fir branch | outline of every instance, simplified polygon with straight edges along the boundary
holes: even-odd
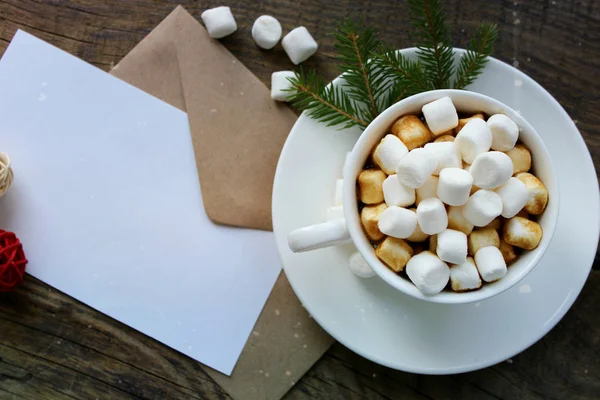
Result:
[[[453,57],[453,49],[450,43],[450,37],[449,30],[445,22],[445,15],[441,0],[408,0],[411,20],[418,49],[417,54],[424,67],[425,74],[427,79],[434,89],[439,89],[448,88],[450,83],[450,79],[454,72]]]
[[[374,62],[378,69],[378,72],[393,80],[392,87],[402,92],[404,96],[408,96],[433,89],[428,83],[424,73],[423,68],[419,61],[411,60],[403,56],[400,51],[382,45],[376,54],[373,55]],[[394,94],[390,94],[389,98],[395,98]]]
[[[355,22],[351,19],[346,19],[338,24],[337,31],[334,35],[336,40],[335,47],[338,53],[339,67],[347,84],[346,90],[350,98],[358,102],[365,103],[366,107],[365,117],[370,123],[382,110],[380,106],[388,88],[389,82],[383,74],[377,72],[375,65],[371,57],[373,50],[381,45],[375,29],[371,27],[364,28],[361,20]]]
[[[457,75],[453,85],[454,88],[461,89],[471,84],[481,73],[494,49],[494,46],[498,36],[498,28],[496,24],[492,23],[484,23],[480,25],[476,34],[471,40],[469,47],[461,59],[457,71]]]
[[[306,74],[301,67],[294,77],[288,79],[293,87],[287,91],[291,94],[287,97],[294,107],[306,111],[310,117],[324,123],[328,126],[343,125],[342,128],[349,128],[355,126],[359,126],[365,128],[369,122],[363,118],[364,110],[357,105],[341,87],[337,87],[332,84],[326,85],[313,69]]]

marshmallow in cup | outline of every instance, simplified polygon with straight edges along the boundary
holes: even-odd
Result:
[[[288,242],[292,252],[300,252],[327,247],[350,240],[376,274],[390,286],[412,297],[426,301],[442,303],[468,303],[482,300],[501,293],[516,284],[533,269],[547,248],[553,234],[556,223],[558,206],[558,196],[556,178],[548,152],[538,134],[522,117],[509,107],[492,98],[474,92],[455,90],[436,90],[415,95],[401,101],[381,113],[361,134],[347,159],[343,173],[344,179],[342,198],[344,218],[297,229],[288,234]],[[516,123],[520,130],[519,138],[532,153],[533,169],[548,191],[549,202],[539,222],[544,234],[536,249],[526,252],[513,262],[503,278],[483,286],[476,291],[456,292],[445,290],[432,294],[424,294],[408,279],[399,275],[378,258],[373,245],[365,233],[361,224],[356,187],[358,174],[362,171],[366,160],[400,117],[419,114],[423,106],[446,96],[450,97],[459,112],[473,115],[479,112],[489,115],[504,114]],[[490,150],[493,141],[486,123],[487,130],[480,126],[465,132],[462,141],[464,153],[471,162],[482,152]],[[470,223],[467,219],[477,219],[475,226],[483,224],[489,215],[500,214],[500,211],[482,209],[475,202],[475,212],[462,220],[460,231],[469,229],[461,227]],[[422,178],[415,173],[411,187],[419,184]],[[459,259],[458,255],[443,255],[455,261],[462,261],[462,252]],[[450,221],[458,226],[456,216],[451,213]],[[416,187],[416,201],[420,201],[419,191]],[[464,210],[465,206],[454,207],[455,211]],[[468,286],[475,286],[477,282],[469,282]],[[500,198],[494,190],[487,190]],[[473,268],[468,268],[467,273],[471,273]]]

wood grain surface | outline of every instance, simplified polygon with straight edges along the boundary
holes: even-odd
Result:
[[[204,373],[196,362],[97,312],[27,275],[26,283],[14,293],[0,295],[0,399],[228,399],[227,394]],[[448,376],[425,376],[399,372],[379,366],[336,344],[287,395],[288,399],[587,399],[600,399],[600,264],[597,256],[594,268],[582,293],[565,318],[543,339],[511,360],[477,372]],[[482,19],[500,23],[501,33],[495,56],[527,73],[554,95],[576,122],[592,154],[597,170],[600,165],[600,4],[598,0],[445,0],[456,46],[465,46],[471,33]],[[21,28],[107,71],[115,64],[180,3],[198,19],[203,9],[224,4],[215,1],[179,0],[0,0],[0,52],[4,51],[17,29]],[[319,53],[305,64],[317,67],[327,78],[336,76],[332,36],[336,18],[364,14],[366,22],[377,25],[384,39],[399,48],[410,46],[405,2],[368,1],[267,0],[263,1],[229,1],[238,22],[238,31],[222,42],[268,86],[272,71],[291,68],[291,64],[279,44],[273,51],[260,51],[251,40],[250,29],[255,18],[263,14],[276,15],[286,32],[299,25],[307,26],[321,45]]]

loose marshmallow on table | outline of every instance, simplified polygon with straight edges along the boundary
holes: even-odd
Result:
[[[520,180],[512,176],[505,184],[495,190],[500,197],[503,204],[502,217],[507,218],[513,218],[525,205],[529,198],[529,192],[525,184]]]
[[[384,236],[379,229],[378,224],[381,213],[387,208],[386,204],[382,204],[375,206],[365,206],[361,211],[361,222],[363,229],[370,240],[376,241],[381,240]]]
[[[462,207],[450,206],[447,211],[448,217],[448,229],[458,230],[468,235],[473,231],[474,225],[467,220],[464,216],[462,211]]]
[[[337,219],[344,218],[344,211],[343,206],[340,205],[327,208],[326,213],[326,217],[327,221],[329,221]]]
[[[454,142],[445,142],[439,143],[429,143],[425,145],[425,149],[430,150],[436,158],[438,164],[436,169],[434,170],[433,175],[439,175],[440,171],[445,168],[449,168],[453,167],[458,168],[462,168],[462,162],[460,154],[458,148]]]
[[[450,270],[447,264],[438,258],[436,255],[429,251],[425,251],[409,259],[406,267],[406,271],[409,278],[422,293],[428,295],[433,295],[442,291],[447,284],[450,276]]]
[[[491,148],[498,151],[508,151],[514,148],[519,136],[519,128],[515,122],[504,114],[495,114],[488,119],[487,123],[492,133],[492,139],[493,137]]]
[[[487,228],[483,228],[475,230],[470,234],[468,236],[468,254],[472,255],[476,254],[479,249],[490,246],[499,247],[500,243],[499,233],[495,229],[485,227]]]
[[[382,185],[385,203],[389,206],[395,206],[406,207],[413,204],[416,198],[415,189],[411,188],[400,183],[395,174],[387,177]]]
[[[454,143],[456,143],[461,154],[462,159],[467,163],[472,164],[478,154],[484,153],[490,150],[492,142],[492,135],[490,129],[485,121],[481,119],[475,118],[469,121],[457,135]]]
[[[384,234],[395,238],[404,239],[409,237],[414,231],[417,225],[417,218],[415,212],[405,208],[394,206],[389,207],[381,213],[378,224],[379,230]]]
[[[318,45],[306,28],[302,26],[294,29],[287,34],[282,40],[282,45],[290,60],[296,65],[304,61],[314,54],[318,50]]]
[[[447,229],[437,234],[437,243],[436,252],[439,258],[443,261],[454,264],[462,264],[466,262],[467,254],[467,236],[462,232],[455,230]]]
[[[374,169],[370,170],[363,170],[358,177],[358,183],[361,201],[366,204],[377,204],[383,202],[384,200],[382,185],[387,176],[383,171]]]
[[[507,271],[506,263],[500,251],[497,247],[490,246],[479,249],[475,255],[475,263],[480,274],[483,280],[487,282],[492,282],[504,277]]]
[[[522,144],[517,144],[514,148],[506,153],[511,159],[513,163],[513,175],[522,172],[526,172],[531,169],[532,159],[530,151]]]
[[[389,175],[396,173],[396,168],[401,158],[408,153],[408,149],[398,137],[392,134],[387,134],[376,147],[373,153],[373,161],[385,172]]]
[[[439,180],[437,192],[438,197],[442,202],[451,206],[463,206],[468,200],[473,182],[473,178],[470,173],[460,168],[444,168],[439,175]]]
[[[405,156],[401,158],[397,166],[396,171],[397,176],[400,182],[405,185],[412,188],[417,188],[423,185],[428,178],[437,167],[437,160],[432,151],[424,148],[418,148],[410,151]]]
[[[417,207],[420,203],[420,202],[428,198],[437,197],[437,193],[439,181],[439,177],[432,175],[427,178],[423,185],[416,189],[416,201]]]
[[[506,243],[527,250],[533,250],[538,246],[543,234],[541,227],[538,223],[519,217],[513,217],[504,223],[502,238]]]
[[[450,266],[450,278],[452,290],[458,292],[476,289],[480,288],[482,286],[482,282],[475,264],[472,257],[468,257],[464,263]]]
[[[434,136],[438,136],[458,126],[458,117],[456,109],[450,97],[446,96],[422,106],[422,112],[425,119],[430,130]]]
[[[354,252],[349,258],[349,269],[357,276],[361,278],[368,278],[372,277],[376,274],[370,265],[369,265],[359,252]]]
[[[252,37],[258,46],[264,49],[272,49],[277,44],[281,37],[282,33],[282,29],[281,25],[277,19],[268,15],[262,15],[255,20],[252,29]]]
[[[422,201],[417,208],[417,218],[419,226],[424,233],[431,235],[437,234],[445,230],[448,224],[448,220],[446,210],[444,204],[437,198],[430,198]]]
[[[210,37],[217,39],[222,38],[236,31],[237,29],[237,25],[229,7],[221,6],[206,10],[201,15],[201,17]]]
[[[479,119],[484,120],[484,118],[483,114],[476,114],[472,116],[471,117],[459,119],[458,125],[455,129],[456,134],[458,134],[462,129],[465,125],[473,119]]]
[[[336,182],[334,198],[334,205],[337,206],[341,206],[343,203],[343,184],[344,180],[342,179],[337,179]]]
[[[416,115],[406,115],[395,121],[391,128],[392,133],[400,138],[403,143],[407,146],[408,150],[423,146],[431,140],[431,133],[422,121]]]
[[[478,227],[482,227],[487,225],[494,219],[500,215],[502,211],[502,202],[500,196],[493,191],[482,189],[474,193],[463,207],[463,214],[466,219],[474,225]]]
[[[494,189],[506,183],[512,175],[513,167],[511,159],[504,153],[497,151],[491,151],[485,153],[479,154],[475,159],[469,169],[469,173],[473,176],[473,184],[482,189]]]
[[[399,272],[403,270],[408,262],[413,256],[414,252],[411,246],[406,242],[404,240],[391,237],[387,237],[384,241],[379,244],[375,251],[379,259],[395,272]]]
[[[528,191],[528,199],[523,209],[530,214],[535,215],[540,215],[546,208],[548,201],[548,192],[544,184],[535,176],[529,173],[520,173],[515,176],[524,183]]]
[[[292,83],[287,79],[295,77],[295,73],[292,71],[280,71],[272,73],[271,79],[271,98],[277,101],[286,102],[288,97],[292,93],[286,90],[294,88],[293,87]]]

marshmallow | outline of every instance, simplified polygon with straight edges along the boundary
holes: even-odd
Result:
[[[385,203],[389,206],[393,206],[406,207],[412,205],[415,201],[416,196],[415,193],[415,189],[406,186],[400,183],[395,174],[387,177],[384,181],[382,185]]]
[[[465,125],[473,119],[479,119],[484,120],[484,118],[483,114],[476,114],[472,116],[471,117],[459,119],[458,124],[458,125],[455,129],[456,134],[458,134],[462,129]]]
[[[436,253],[437,249],[437,235],[433,235],[429,236],[429,251],[433,252],[431,253]]]
[[[527,219],[529,219],[529,214],[523,209],[517,213],[516,216],[521,217]]]
[[[420,203],[420,202],[428,198],[437,197],[437,191],[439,180],[438,176],[431,175],[427,179],[420,187],[416,189],[416,201],[417,207]]]
[[[264,49],[272,49],[278,42],[282,34],[282,29],[281,25],[277,19],[268,15],[262,15],[255,20],[252,29],[252,37],[258,46]]]
[[[439,136],[439,137],[435,139],[433,143],[450,142],[454,142],[455,138],[451,135],[449,134],[447,135]]]
[[[365,206],[361,211],[361,221],[363,229],[369,239],[373,241],[377,241],[381,240],[384,236],[379,229],[378,226],[379,219],[381,214],[387,207],[384,203],[376,206]]]
[[[489,246],[479,249],[475,255],[475,262],[482,279],[487,282],[493,282],[505,276],[507,269],[506,263],[500,251],[497,247]]]
[[[417,222],[415,229],[412,234],[408,237],[405,239],[407,240],[414,243],[421,242],[425,241],[429,236],[421,230],[421,229]],[[415,212],[417,211],[414,209],[410,209]]]
[[[366,204],[377,204],[383,202],[384,200],[382,185],[387,176],[383,171],[372,169],[364,170],[358,175],[358,182],[360,197],[361,201]]]
[[[482,189],[493,189],[505,184],[512,175],[513,167],[511,159],[504,153],[497,151],[492,151],[480,154],[475,158],[468,172],[473,176],[473,184]]]
[[[229,7],[221,6],[206,10],[201,15],[201,17],[210,37],[217,39],[222,38],[233,33],[237,30],[237,25]]]
[[[334,205],[337,206],[341,206],[343,203],[343,184],[344,180],[342,179],[337,179],[336,181],[334,199]]]
[[[400,138],[403,143],[407,146],[408,150],[411,150],[415,148],[420,147],[429,142],[431,138],[431,133],[422,121],[416,115],[406,115],[395,121],[391,128],[392,133]]]
[[[445,142],[439,143],[429,143],[425,145],[425,149],[430,150],[436,158],[438,164],[436,169],[434,170],[433,175],[439,175],[440,171],[445,168],[462,168],[462,162],[460,154],[457,147],[455,143],[451,142]]]
[[[460,168],[445,168],[440,172],[437,194],[439,199],[446,204],[453,206],[462,206],[468,201],[473,181],[473,178],[470,173]]]
[[[359,252],[354,252],[349,258],[349,270],[357,276],[361,278],[368,278],[372,277],[376,274],[373,269],[366,261]]]
[[[503,204],[502,217],[507,218],[511,218],[521,211],[528,201],[529,197],[529,192],[525,184],[521,180],[514,177],[511,177],[506,183],[494,191],[500,196]]]
[[[500,230],[502,226],[502,222],[503,222],[501,217],[498,217],[493,220],[487,225],[483,228],[491,228],[495,230]]]
[[[379,230],[384,234],[393,237],[403,239],[408,238],[414,231],[417,225],[417,218],[415,212],[405,208],[395,206],[391,206],[382,212],[378,224]]]
[[[500,215],[502,211],[502,202],[498,194],[489,190],[481,189],[472,195],[463,207],[463,214],[465,218],[475,226],[480,227],[488,225],[492,220]]]
[[[448,217],[448,229],[458,230],[468,235],[473,231],[474,225],[471,223],[463,216],[462,207],[458,207],[450,206],[447,211]]]
[[[528,199],[523,209],[528,213],[534,215],[540,215],[546,208],[548,201],[548,192],[544,184],[536,177],[529,173],[525,172],[515,175],[522,182],[523,182],[528,191]]]
[[[437,160],[432,151],[422,148],[417,148],[407,153],[399,162],[396,169],[397,177],[401,183],[412,188],[417,188],[423,185],[424,183],[437,167]]]
[[[519,136],[519,128],[515,122],[504,114],[495,114],[488,119],[487,123],[492,133],[492,139],[493,137],[491,148],[498,151],[508,151],[514,148]]]
[[[280,71],[272,73],[271,79],[271,96],[273,100],[284,102],[288,101],[288,97],[291,93],[288,89],[293,89],[293,85],[288,79],[296,76],[293,71]]]
[[[526,250],[530,250],[534,249],[538,246],[543,234],[541,227],[538,223],[519,217],[513,217],[504,224],[502,238],[506,243]]]
[[[287,34],[282,40],[282,46],[290,59],[296,66],[310,57],[318,50],[318,45],[306,28],[302,26],[294,29]]]
[[[464,263],[450,266],[450,277],[451,287],[453,291],[460,292],[471,290],[478,289],[482,286],[482,282],[475,264],[472,257],[468,257]]]
[[[500,240],[499,249],[500,250],[507,265],[508,265],[517,259],[517,255],[513,246],[507,243],[503,240]]]
[[[438,136],[458,126],[458,117],[456,109],[450,97],[446,96],[422,106],[422,112],[425,119],[430,130],[434,136]]]
[[[408,149],[404,144],[397,136],[391,134],[387,134],[376,147],[373,153],[373,161],[385,172],[389,175],[396,173],[396,167],[403,156],[408,153]]]
[[[343,206],[339,205],[339,206],[328,207],[326,211],[326,217],[327,221],[329,221],[337,219],[344,218],[344,211]]]
[[[422,293],[428,295],[433,295],[441,292],[447,284],[450,276],[450,270],[447,264],[442,261],[434,254],[428,251],[424,251],[410,259],[406,267],[406,271],[409,278]]]
[[[379,244],[375,251],[378,258],[383,262],[391,269],[395,272],[401,272],[414,254],[412,247],[406,242],[404,240],[391,237],[387,237],[383,242]]]
[[[414,254],[415,255],[419,254],[425,251],[427,251],[427,246],[423,243],[413,243],[412,246]]]
[[[468,163],[472,164],[477,155],[489,151],[492,143],[492,134],[486,122],[481,119],[476,118],[470,120],[456,136],[455,141],[461,154],[462,159]]]
[[[499,247],[500,244],[500,240],[498,232],[495,229],[486,227],[487,228],[483,228],[475,230],[468,236],[468,255],[475,255],[480,248],[492,246],[495,247]]]
[[[513,175],[522,172],[526,172],[530,170],[532,162],[531,152],[522,144],[517,144],[514,148],[506,153],[511,159],[513,163]]]
[[[438,198],[430,198],[422,201],[417,208],[417,218],[419,226],[424,233],[431,235],[437,234],[445,230],[448,224],[448,220],[446,210],[443,203]]]
[[[437,234],[437,242],[436,253],[441,260],[453,264],[462,264],[466,262],[467,254],[467,236],[462,232],[455,230],[447,229]]]

